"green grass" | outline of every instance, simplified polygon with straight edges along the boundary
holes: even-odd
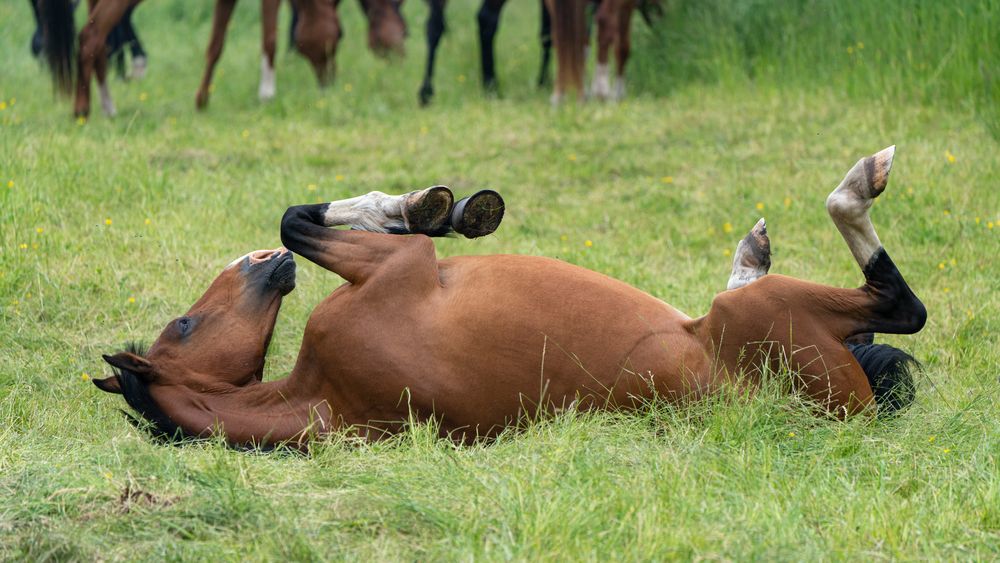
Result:
[[[320,93],[304,60],[280,55],[278,98],[265,106],[255,101],[259,54],[255,3],[238,7],[210,109],[199,115],[193,109],[210,4],[160,0],[142,5],[135,18],[152,59],[146,81],[112,84],[120,116],[77,125],[27,53],[28,13],[23,1],[0,4],[0,46],[6,55],[0,86],[0,270],[0,559],[549,559],[995,559],[1000,551],[1000,417],[995,406],[1000,382],[1000,290],[996,265],[1000,244],[1000,149],[970,87],[940,103],[906,95],[920,82],[900,72],[890,90],[870,95],[806,77],[735,80],[697,79],[666,62],[664,76],[649,71],[663,59],[644,30],[637,42],[634,94],[625,104],[548,107],[547,94],[530,87],[536,71],[535,4],[512,2],[499,38],[503,100],[485,100],[478,91],[472,5],[455,5],[440,60],[437,101],[429,110],[416,110],[424,3],[406,3],[412,33],[406,60],[388,65],[367,54],[356,4],[344,2],[346,33],[336,85]],[[899,145],[889,188],[872,213],[881,238],[929,311],[928,325],[918,336],[882,338],[924,361],[916,405],[893,420],[822,421],[796,400],[769,389],[753,399],[726,397],[684,409],[656,404],[632,414],[566,414],[480,447],[457,447],[436,439],[433,429],[419,426],[389,442],[366,445],[335,435],[305,456],[239,454],[213,442],[178,448],[159,446],[129,426],[117,410],[126,405],[83,380],[107,372],[99,355],[116,350],[128,339],[152,340],[167,321],[191,305],[226,262],[250,250],[278,245],[278,220],[287,205],[343,198],[376,189],[394,193],[443,182],[462,194],[485,186],[502,191],[509,206],[499,233],[478,241],[441,240],[439,255],[510,252],[556,256],[625,280],[696,316],[704,312],[729,275],[728,251],[761,214],[767,217],[775,255],[773,271],[835,285],[860,284],[857,268],[821,202],[856,159],[894,142]],[[286,300],[272,344],[267,377],[281,377],[291,369],[306,316],[341,280],[300,261],[299,286]]]

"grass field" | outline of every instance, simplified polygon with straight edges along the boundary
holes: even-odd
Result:
[[[732,78],[664,59],[664,45],[637,25],[636,81],[625,104],[549,107],[547,93],[533,89],[537,55],[535,2],[512,2],[499,37],[501,100],[480,95],[472,2],[454,4],[438,70],[438,97],[431,109],[417,110],[424,3],[406,3],[411,30],[406,60],[387,65],[364,49],[364,29],[355,3],[344,2],[345,39],[336,84],[320,93],[305,62],[281,49],[277,100],[262,106],[256,99],[259,29],[255,2],[243,2],[238,9],[208,112],[193,110],[211,3],[157,0],[138,9],[135,22],[152,58],[145,81],[112,83],[120,115],[77,124],[27,51],[31,21],[24,1],[0,4],[0,334],[0,559],[572,560],[719,559],[995,559],[1000,557],[1000,269],[1000,153],[989,95],[956,85],[965,71],[997,72],[996,45],[980,44],[998,30],[996,2],[968,3],[969,31],[941,47],[945,84],[927,84],[881,58],[878,33],[861,38],[875,66],[857,75],[830,62],[829,80],[781,77],[780,66]],[[880,337],[923,360],[916,404],[894,420],[818,420],[797,400],[771,391],[680,408],[657,404],[634,414],[565,414],[479,447],[456,447],[420,426],[391,441],[366,446],[335,435],[304,456],[241,454],[214,443],[165,448],[130,427],[118,411],[125,402],[96,390],[87,379],[108,373],[100,357],[131,339],[151,341],[167,321],[187,309],[226,263],[249,250],[277,246],[279,217],[288,205],[344,198],[376,189],[395,193],[442,183],[463,194],[486,186],[503,192],[508,204],[506,221],[496,235],[475,241],[440,240],[439,255],[517,253],[553,256],[618,277],[696,316],[726,284],[734,243],[763,214],[775,251],[773,271],[840,286],[858,285],[862,277],[823,207],[824,198],[857,159],[893,143],[898,145],[890,186],[872,212],[880,237],[930,313],[926,329],[912,337]],[[268,359],[268,378],[282,377],[292,367],[307,314],[341,280],[300,259],[298,289],[286,298]],[[949,32],[928,25],[927,35],[945,43]],[[859,77],[894,82],[868,91]],[[978,62],[962,45],[984,50]],[[789,66],[809,66],[801,52]]]

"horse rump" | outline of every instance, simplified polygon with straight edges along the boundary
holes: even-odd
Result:
[[[870,383],[878,409],[879,415],[890,416],[909,406],[915,399],[916,392],[912,371],[920,367],[920,363],[908,353],[892,346],[883,344],[847,344],[847,346],[863,369]]]
[[[74,7],[70,0],[37,0],[41,19],[43,53],[48,66],[51,72],[56,90],[67,95],[72,92],[76,33],[74,22]]]

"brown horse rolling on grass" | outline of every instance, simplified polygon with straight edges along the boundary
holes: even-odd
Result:
[[[143,0],[89,0],[90,10],[88,22],[79,34],[79,51],[76,57],[76,84],[74,115],[88,117],[90,110],[90,85],[92,77],[96,72],[102,108],[107,116],[115,115],[115,109],[107,83],[106,37],[127,12]],[[342,33],[337,7],[339,0],[291,0],[298,14],[293,34],[297,50],[310,62],[321,86],[326,85],[333,76],[336,49]],[[69,0],[41,0],[39,5],[43,31],[46,36],[46,55],[57,89],[70,95],[73,85],[72,75],[74,63],[72,12]],[[369,21],[369,45],[378,53],[401,50],[405,29],[396,0],[362,0],[361,4]],[[275,59],[278,12],[281,0],[261,0],[262,51],[261,76],[258,95],[262,101],[274,98],[276,88]],[[237,0],[216,0],[210,41],[206,54],[206,67],[196,97],[196,105],[200,110],[208,104],[214,70],[222,52],[226,31]]]
[[[707,315],[694,319],[648,294],[607,276],[556,260],[529,256],[468,256],[438,260],[430,237],[452,230],[470,237],[488,234],[499,225],[504,204],[497,194],[483,191],[454,205],[450,190],[441,186],[394,197],[377,192],[344,201],[289,207],[281,222],[282,249],[253,252],[230,263],[186,314],[169,322],[148,352],[133,349],[104,357],[117,373],[94,383],[104,391],[119,393],[159,437],[206,437],[218,431],[231,445],[306,447],[309,440],[332,430],[347,428],[371,440],[402,430],[408,421],[436,420],[442,435],[462,442],[492,436],[527,417],[571,406],[578,409],[631,408],[656,395],[677,402],[696,400],[729,384],[752,392],[766,372],[781,373],[785,365],[796,374],[792,386],[841,418],[872,408],[888,413],[912,402],[911,356],[885,345],[847,345],[846,340],[877,332],[909,335],[922,329],[927,313],[879,242],[867,211],[886,186],[895,148],[891,147],[858,162],[827,199],[827,209],[862,270],[866,283],[855,290],[830,287],[779,275],[767,275],[771,250],[762,219],[738,245],[729,289],[716,296]],[[294,252],[347,280],[316,308],[307,323],[297,362],[287,378],[262,383],[265,356],[282,299],[295,287]]]

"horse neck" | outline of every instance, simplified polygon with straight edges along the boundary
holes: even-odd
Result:
[[[242,387],[219,393],[200,393],[182,386],[169,386],[155,390],[153,395],[159,405],[169,406],[165,413],[187,432],[196,435],[210,435],[217,429],[223,432],[230,444],[272,444],[286,442],[302,447],[314,434],[330,431],[334,418],[328,404],[318,394],[291,376],[285,379]]]

